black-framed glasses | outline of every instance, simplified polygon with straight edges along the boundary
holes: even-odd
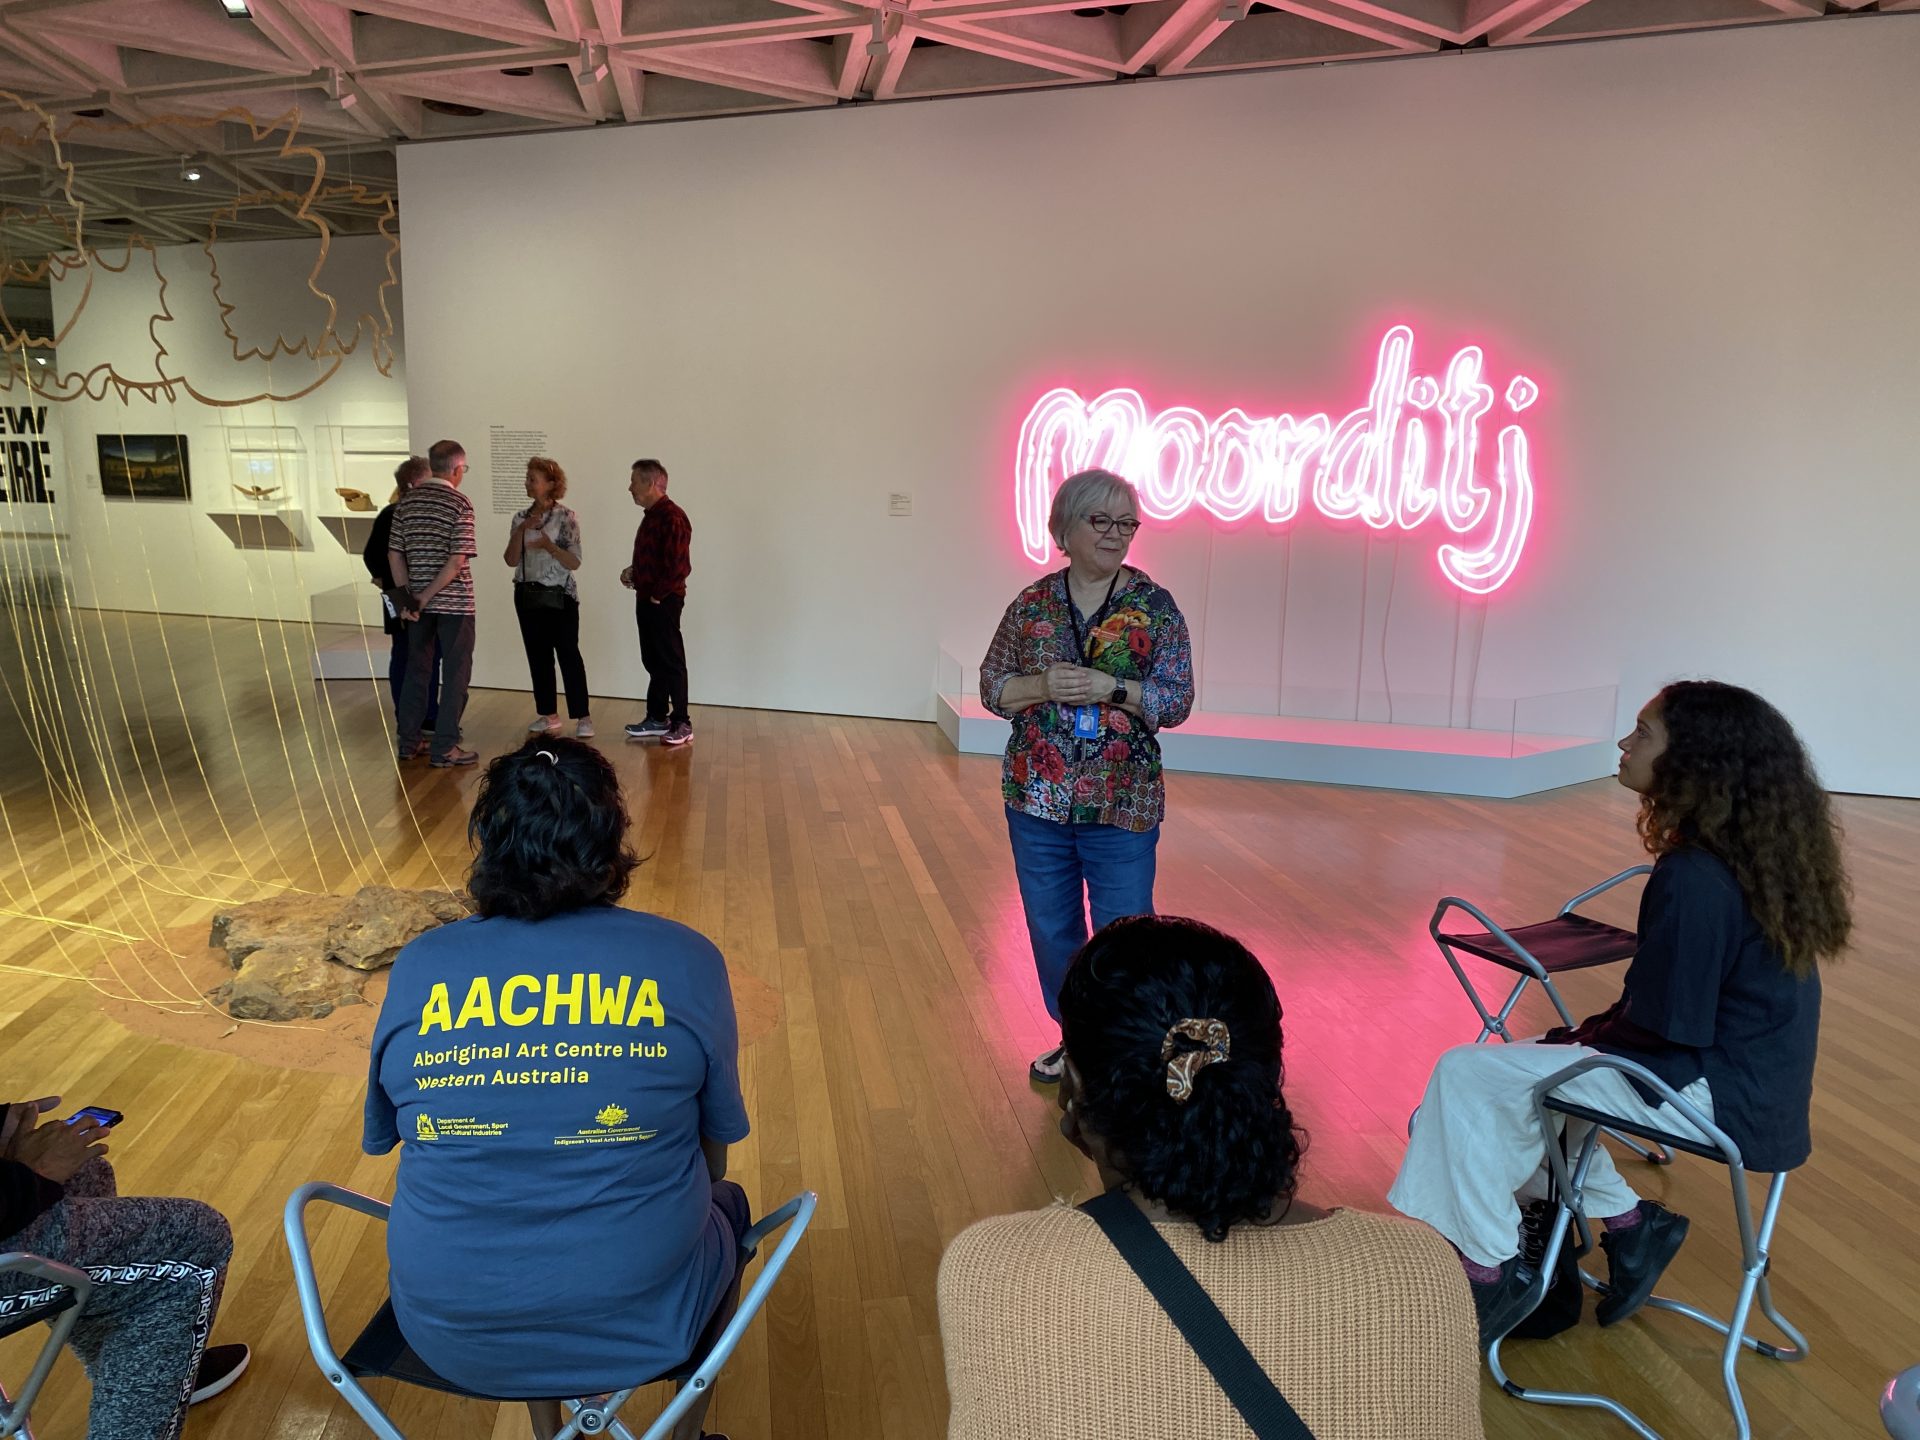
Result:
[[[1106,535],[1117,531],[1121,538],[1130,540],[1140,528],[1140,521],[1132,518],[1118,519],[1108,514],[1096,512],[1087,516],[1088,523],[1101,535]]]

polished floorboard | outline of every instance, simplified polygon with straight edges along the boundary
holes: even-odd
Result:
[[[626,902],[698,927],[778,1000],[778,1021],[741,1054],[754,1136],[734,1151],[734,1172],[761,1208],[808,1187],[821,1195],[817,1223],[722,1382],[709,1426],[740,1440],[922,1440],[944,1432],[945,1402],[934,1276],[944,1243],[975,1218],[1089,1194],[1091,1168],[1057,1136],[1052,1096],[1029,1085],[1025,1063],[1052,1040],[1036,992],[1004,834],[996,761],[953,754],[932,724],[697,707],[695,743],[677,752],[620,739],[632,702],[601,701],[599,745],[621,771],[646,858]],[[308,1358],[278,1224],[284,1197],[311,1177],[387,1194],[394,1161],[359,1154],[360,1079],[265,1064],[149,1038],[104,1016],[83,978],[113,945],[207,919],[219,898],[459,879],[475,773],[394,767],[382,684],[307,680],[304,629],[251,622],[20,610],[0,619],[0,906],[0,1040],[8,1094],[58,1093],[127,1112],[114,1152],[126,1191],[200,1196],[232,1217],[238,1244],[216,1336],[254,1345],[252,1373],[188,1423],[193,1440],[340,1440],[364,1433]],[[1475,1032],[1471,1011],[1424,932],[1436,897],[1459,893],[1515,921],[1547,917],[1566,896],[1637,860],[1629,796],[1605,781],[1507,803],[1175,774],[1160,854],[1158,905],[1241,935],[1270,968],[1285,1007],[1288,1096],[1310,1136],[1303,1193],[1317,1203],[1380,1208],[1433,1056]],[[1920,999],[1912,937],[1920,930],[1920,802],[1842,798],[1860,919],[1856,952],[1828,972],[1812,1162],[1790,1180],[1774,1254],[1775,1296],[1813,1343],[1802,1365],[1741,1364],[1758,1437],[1872,1435],[1876,1387],[1920,1355]],[[1619,1394],[1671,1439],[1730,1435],[1713,1336],[1674,1317],[1658,1316],[1511,1349],[1518,1379]],[[1685,1158],[1668,1172],[1629,1165],[1629,1178],[1695,1220],[1669,1290],[1719,1308],[1732,1296],[1736,1252],[1724,1170]],[[320,1224],[316,1251],[338,1329],[350,1335],[385,1285],[379,1227],[345,1215]],[[519,1410],[381,1388],[412,1440],[523,1436]],[[1521,1405],[1487,1383],[1483,1407],[1492,1437],[1626,1435],[1607,1416]],[[531,706],[521,693],[476,692],[466,735],[487,756],[518,745]],[[38,1407],[42,1440],[82,1435],[86,1382],[67,1357]],[[1070,1301],[1043,1296],[1007,1323],[1046,1335],[1074,1318]],[[1577,1011],[1607,1003],[1618,975],[1587,972],[1565,986]],[[0,1342],[0,1376],[20,1375],[31,1340]],[[1625,891],[1597,913],[1631,924]],[[660,1400],[644,1394],[628,1414],[645,1420]]]

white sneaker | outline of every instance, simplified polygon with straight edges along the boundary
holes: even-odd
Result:
[[[560,734],[563,727],[558,715],[552,716],[538,716],[527,726],[527,733],[534,735],[543,735],[556,736]]]
[[[591,718],[583,717],[577,721],[574,732],[576,737],[582,739],[592,738],[595,734],[595,728]]]

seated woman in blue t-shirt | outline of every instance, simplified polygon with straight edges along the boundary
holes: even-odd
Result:
[[[394,1316],[413,1350],[441,1376],[478,1393],[527,1399],[538,1440],[553,1436],[561,1421],[557,1401],[635,1386],[679,1366],[714,1338],[738,1302],[740,1237],[750,1223],[745,1192],[725,1178],[727,1148],[750,1132],[738,1081],[736,1021],[725,962],[713,944],[682,924],[616,907],[637,862],[627,843],[628,819],[613,767],[590,745],[542,737],[489,765],[468,824],[475,854],[468,885],[478,914],[420,936],[398,955],[373,1041],[363,1148],[381,1155],[405,1139],[387,1235]],[[676,1440],[697,1440],[707,1401],[702,1398],[675,1429]]]
[[[1635,953],[1617,1003],[1575,1027],[1547,1032],[1544,1045],[1464,1045],[1444,1053],[1434,1070],[1389,1201],[1403,1213],[1431,1224],[1456,1246],[1473,1287],[1484,1343],[1505,1332],[1524,1314],[1531,1275],[1520,1261],[1520,1201],[1544,1195],[1545,1144],[1531,1100],[1532,1084],[1596,1050],[1628,1058],[1651,1071],[1736,1141],[1748,1169],[1771,1173],[1799,1166],[1810,1153],[1809,1113],[1821,994],[1816,964],[1843,951],[1851,928],[1849,893],[1830,803],[1800,740],[1782,714],[1754,693],[1715,681],[1670,684],[1641,711],[1634,732],[1620,741],[1619,783],[1641,795],[1638,830],[1656,862],[1642,898]],[[1634,1194],[1603,1147],[1596,1147],[1584,1189],[1587,1212],[1603,1221],[1610,1287],[1596,1309],[1601,1325],[1617,1323],[1641,1306],[1685,1237],[1688,1219]],[[1700,1133],[1671,1106],[1657,1105],[1616,1070],[1580,1076],[1558,1092],[1572,1101],[1689,1137]]]

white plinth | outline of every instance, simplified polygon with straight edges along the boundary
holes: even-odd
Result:
[[[1617,754],[1612,742],[1580,737],[1383,723],[1195,712],[1183,726],[1159,734],[1164,765],[1174,770],[1510,799],[1605,776],[1616,770]],[[937,721],[951,743],[964,754],[1003,754],[1010,723],[988,712],[974,695],[937,697]]]
[[[387,636],[378,628],[355,630],[342,630],[316,641],[312,662],[312,672],[315,679],[367,681],[371,678],[386,679],[390,646]]]
[[[305,550],[306,544],[303,513],[297,506],[240,510],[210,510],[205,513],[227,536],[237,549]]]
[[[378,512],[337,512],[321,514],[317,517],[322,527],[345,549],[358,556],[364,549]]]

